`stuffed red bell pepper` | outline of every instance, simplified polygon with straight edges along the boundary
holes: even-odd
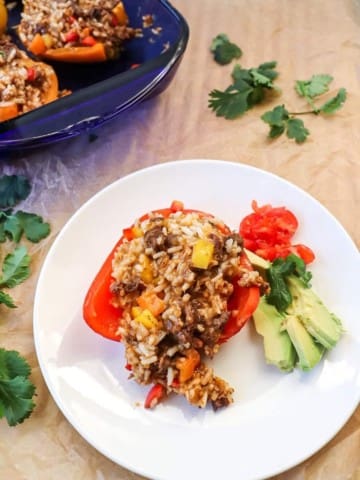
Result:
[[[107,338],[124,341],[127,367],[131,370],[131,377],[141,384],[155,384],[144,406],[152,407],[164,396],[172,392],[184,395],[191,404],[202,407],[209,403],[216,409],[232,402],[232,388],[203,362],[208,357],[213,357],[223,343],[237,333],[251,316],[258,304],[262,279],[251,267],[243,251],[241,237],[212,215],[200,211],[185,209],[181,202],[173,202],[170,208],[153,211],[141,217],[130,227],[125,229],[121,238],[107,258],[89,289],[83,307],[84,319],[93,330]]]

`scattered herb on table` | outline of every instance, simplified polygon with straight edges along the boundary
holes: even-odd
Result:
[[[233,119],[243,114],[248,110],[257,104],[263,101],[267,90],[279,90],[274,84],[274,81],[278,75],[275,69],[277,65],[275,61],[272,61],[261,64],[255,68],[246,69],[237,64],[233,67],[232,75],[233,83],[223,91],[215,89],[210,92],[209,97],[209,107],[215,112],[217,116],[221,116],[227,119]]]
[[[43,218],[35,214],[26,212],[20,210],[12,214],[12,211],[0,211],[0,243],[5,242],[7,238],[17,243],[21,240],[23,233],[30,242],[37,243],[42,239],[47,237],[50,232],[50,224],[43,222]]]
[[[0,304],[4,304],[10,308],[15,308],[16,306],[11,296],[2,290],[4,288],[12,288],[22,283],[29,277],[30,273],[29,264],[30,266],[30,256],[28,255],[26,247],[22,246],[17,246],[14,250],[5,257],[2,267],[2,275],[0,278]]]
[[[286,109],[284,105],[276,106],[273,110],[267,112],[261,116],[262,120],[270,126],[270,130],[269,135],[270,138],[277,138],[286,131],[287,138],[294,139],[298,143],[304,142],[310,133],[308,129],[305,127],[304,122],[300,119],[294,118]]]
[[[242,50],[235,44],[231,42],[226,34],[221,33],[216,36],[212,41],[210,49],[213,54],[215,61],[220,64],[223,65],[229,64],[234,59],[240,58],[242,54]]]
[[[0,284],[0,307],[16,308],[14,300],[5,290],[13,288],[26,280],[30,274],[30,263],[31,259],[25,246],[19,244],[23,234],[30,242],[37,243],[50,233],[50,225],[44,222],[40,216],[19,210],[14,213],[13,209],[18,203],[27,198],[31,190],[30,184],[26,177],[18,175],[5,175],[0,178],[0,242],[12,241],[15,245],[14,249],[6,255],[1,265]],[[22,422],[29,417],[35,405],[33,399],[35,392],[35,386],[29,379],[31,371],[30,365],[17,351],[0,348],[0,418],[5,417],[10,427]]]
[[[278,106],[262,115],[262,120],[270,126],[269,137],[274,138],[278,137],[285,132],[288,138],[293,139],[298,143],[303,143],[311,132],[305,127],[304,122],[296,117],[300,115],[313,114],[317,115],[322,113],[329,115],[334,113],[341,108],[346,99],[346,89],[340,88],[337,94],[329,100],[318,106],[313,100],[329,91],[329,84],[334,80],[332,76],[325,74],[314,75],[308,80],[303,81],[301,80],[296,81],[295,86],[296,91],[300,96],[305,98],[311,109],[299,112],[288,112],[284,105]]]
[[[27,361],[17,352],[13,350],[6,350],[0,347],[0,418],[5,417],[10,427],[23,422],[32,412],[35,405],[32,398],[35,394],[35,386],[29,379],[31,368]]]
[[[29,182],[27,178],[23,176],[19,175],[5,175],[0,178],[0,209],[14,207],[20,200],[25,200],[31,191],[31,187]]]
[[[270,126],[269,138],[277,138],[285,132],[288,138],[293,139],[299,144],[304,142],[311,133],[305,126],[303,120],[295,117],[307,114],[322,114],[329,115],[334,113],[341,108],[347,97],[346,88],[340,88],[335,96],[320,105],[314,102],[320,96],[328,92],[330,83],[334,80],[332,76],[327,74],[314,75],[308,80],[296,80],[295,89],[299,96],[304,98],[310,107],[310,110],[295,112],[289,112],[284,105],[279,105],[263,114],[260,118]],[[281,91],[273,82],[279,74],[275,69],[277,63],[272,61],[261,64],[256,68],[245,69],[236,64],[232,73],[233,83],[223,91],[214,88],[209,95],[208,106],[219,116],[229,119],[234,119],[242,115],[248,110],[263,101],[267,90]],[[217,63],[224,65],[241,56],[243,51],[235,44],[231,42],[226,34],[221,33],[213,39],[210,48]]]

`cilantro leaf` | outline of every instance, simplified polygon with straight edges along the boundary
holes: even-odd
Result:
[[[292,296],[288,287],[287,286],[285,278],[288,274],[292,273],[292,264],[286,264],[282,259],[278,259],[273,262],[271,266],[267,271],[267,279],[269,283],[270,287],[270,293],[266,297],[267,302],[275,306],[279,312],[284,312],[289,305],[291,304],[292,300]]]
[[[271,62],[266,62],[259,65],[258,70],[264,75],[270,79],[273,80],[278,77],[278,73],[275,69],[277,65],[277,61],[269,61]]]
[[[307,137],[310,133],[308,129],[306,129],[302,120],[291,117],[289,113],[283,105],[275,107],[273,110],[264,113],[261,118],[265,123],[269,124],[270,128],[269,137],[271,138],[275,138],[279,136],[286,131],[287,136],[291,139],[295,139],[297,143],[301,143],[305,141]]]
[[[44,222],[41,216],[19,210],[15,213],[0,212],[0,242],[4,242],[8,237],[16,243],[18,243],[21,239],[23,233],[29,241],[36,243],[50,234],[50,225]]]
[[[21,226],[22,227],[26,237],[30,242],[36,243],[49,235],[50,231],[50,226],[48,223],[44,223],[42,217],[38,216],[38,215],[21,211],[17,211],[15,215]]]
[[[253,82],[255,86],[264,86],[269,88],[273,88],[273,83],[271,78],[270,78],[266,75],[260,70],[255,68],[251,68],[253,69],[250,69],[250,75],[252,76]]]
[[[26,199],[29,194],[31,190],[30,184],[27,178],[23,176],[19,175],[5,175],[0,178],[0,208],[5,208],[12,207],[22,200]]]
[[[345,101],[347,96],[347,93],[345,88],[341,88],[338,92],[336,96],[332,98],[321,106],[319,107],[319,111],[326,114],[331,114],[340,109]]]
[[[217,116],[221,116],[227,119],[233,119],[245,113],[248,108],[247,98],[251,91],[249,87],[247,90],[241,91],[227,91],[223,92],[218,90],[214,90],[210,92],[209,107],[215,111]]]
[[[32,412],[35,405],[33,399],[35,392],[35,387],[32,382],[28,379],[31,369],[27,362],[18,352],[6,350],[2,348],[0,350],[0,418],[6,417],[9,426],[14,426],[22,422],[29,417]]]
[[[14,301],[10,295],[0,290],[0,304],[3,304],[9,308],[16,308]]]
[[[4,233],[16,243],[18,243],[20,240],[23,233],[23,228],[19,220],[16,215],[9,214],[6,218],[4,223],[3,226]]]
[[[329,85],[332,81],[333,77],[327,74],[320,74],[316,75],[312,75],[311,79],[302,81],[300,80],[296,81],[295,89],[300,96],[307,97],[311,99],[317,96],[321,95],[325,93],[329,90]]]
[[[287,128],[286,132],[288,138],[293,139],[298,143],[303,143],[306,139],[310,133],[308,129],[305,127],[304,123],[301,119],[293,118],[289,118],[287,122]]]
[[[26,247],[22,246],[17,246],[13,252],[8,254],[5,258],[2,268],[2,275],[0,278],[0,288],[12,288],[26,280],[30,274],[29,263],[30,265],[30,257],[27,253]]]
[[[306,270],[306,265],[302,258],[294,254],[289,254],[286,259],[288,262],[292,262],[293,266],[294,274],[299,277],[307,288],[310,288],[311,286],[310,282],[312,278],[312,273]]]
[[[267,271],[267,277],[270,287],[270,292],[266,297],[267,302],[275,306],[279,312],[284,312],[292,302],[292,295],[287,285],[286,278],[290,275],[295,275],[301,279],[305,287],[310,288],[310,281],[312,277],[311,272],[306,272],[306,266],[302,259],[294,254],[290,254],[285,259],[279,258],[275,260]]]
[[[273,82],[273,78],[277,75],[272,69],[276,66],[276,62],[270,62],[263,64],[267,68],[261,69],[260,67],[248,69],[244,69],[239,64],[235,65],[231,75],[234,82],[224,91],[216,90],[212,90],[209,95],[209,108],[215,111],[217,116],[222,116],[228,119],[233,119],[241,115],[264,99],[266,90],[275,89]],[[271,71],[273,74],[268,76],[267,71]]]
[[[10,351],[0,348],[0,378],[4,378],[9,379],[14,378],[18,376],[28,377],[30,375],[31,369],[27,362],[21,357],[17,351]]]
[[[289,114],[287,110],[285,109],[284,105],[281,105],[276,107],[272,110],[264,113],[261,117],[261,118],[264,122],[269,124],[271,126],[284,127],[286,122],[289,118]]]
[[[212,41],[210,49],[213,54],[215,61],[220,64],[223,65],[229,64],[234,59],[240,58],[242,54],[242,50],[235,44],[231,42],[226,34],[218,34]]]

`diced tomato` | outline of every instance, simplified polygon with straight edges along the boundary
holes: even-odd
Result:
[[[70,31],[65,34],[65,42],[68,43],[72,43],[78,41],[79,37],[78,33],[74,31]]]
[[[96,44],[97,42],[95,38],[90,35],[87,36],[81,40],[81,44],[85,46],[92,46]]]
[[[29,67],[27,70],[27,81],[32,82],[36,79],[36,69],[32,67]]]
[[[294,253],[299,256],[303,260],[305,264],[308,264],[314,261],[315,257],[315,255],[313,251],[308,247],[302,244],[298,244],[297,245],[293,245],[290,249],[292,253]]]
[[[119,21],[116,15],[114,14],[112,14],[111,21],[112,26],[116,26],[119,25]]]
[[[298,221],[294,214],[284,207],[273,207],[269,204],[259,207],[255,200],[252,203],[253,212],[245,217],[241,222],[239,228],[239,232],[244,241],[244,247],[270,262],[278,258],[283,258],[293,253],[301,257],[305,263],[309,263],[313,261],[315,256],[311,249],[303,245],[291,245],[292,238],[298,227]]]

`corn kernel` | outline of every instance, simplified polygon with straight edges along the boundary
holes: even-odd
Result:
[[[210,241],[205,239],[199,239],[195,244],[193,248],[192,257],[192,263],[194,267],[202,269],[207,269],[213,257],[214,248],[214,244]]]

